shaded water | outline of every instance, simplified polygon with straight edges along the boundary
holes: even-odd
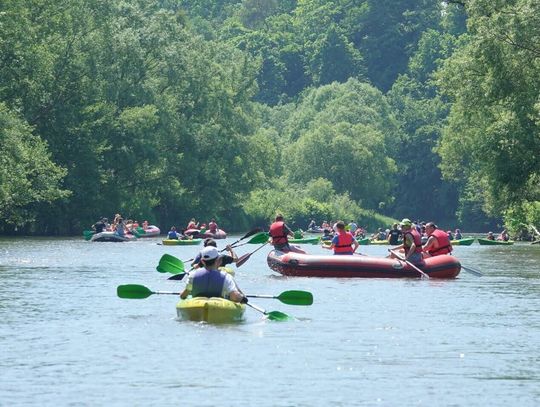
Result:
[[[163,247],[156,238],[126,243],[92,243],[79,239],[0,239],[0,406],[45,405],[171,405],[225,405],[289,406],[338,405],[537,406],[540,395],[540,245],[484,246],[457,247],[454,253],[465,265],[479,269],[485,274],[479,278],[464,272],[454,281],[419,280],[284,278],[268,269],[265,248],[254,254],[247,263],[236,271],[236,280],[247,294],[276,294],[289,289],[312,291],[316,302],[310,307],[292,307],[267,298],[252,301],[267,310],[278,310],[293,315],[297,319],[282,323],[263,320],[258,312],[248,309],[244,324],[217,326],[176,320],[176,296],[152,296],[143,300],[122,300],[116,296],[117,284],[141,283],[154,290],[180,291],[185,283],[169,281],[154,269],[163,252],[185,259],[194,257],[199,247]],[[366,246],[361,251],[373,255],[386,255],[386,247]],[[248,244],[237,250],[240,255],[257,248]],[[303,246],[312,253],[324,253],[318,246]]]

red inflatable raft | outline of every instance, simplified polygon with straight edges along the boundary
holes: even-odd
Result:
[[[270,268],[283,275],[305,277],[335,277],[350,278],[354,277],[367,278],[421,278],[419,272],[401,260],[359,255],[318,255],[302,254],[293,252],[285,253],[274,250],[268,254],[267,261]],[[461,267],[460,263],[455,257],[448,255],[441,255],[425,259],[426,264],[421,269],[431,278],[447,279],[454,278],[459,274]]]

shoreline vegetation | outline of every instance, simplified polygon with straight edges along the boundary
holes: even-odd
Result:
[[[293,227],[303,227],[312,219],[354,220],[371,231],[405,217],[484,232],[507,229],[513,239],[536,234],[530,225],[540,226],[540,159],[530,151],[540,151],[539,95],[540,85],[539,43],[540,9],[538,1],[488,2],[479,0],[427,2],[361,0],[357,2],[333,2],[331,9],[326,1],[287,2],[250,0],[141,2],[133,0],[66,4],[33,0],[3,4],[0,14],[0,152],[0,235],[76,236],[103,216],[119,211],[132,219],[147,219],[165,230],[192,215],[198,219],[217,219],[222,229],[233,232],[266,225],[280,212]]]

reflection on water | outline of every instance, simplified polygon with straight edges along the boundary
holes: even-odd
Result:
[[[174,296],[152,296],[143,300],[123,300],[115,297],[118,284],[137,283],[156,290],[179,291],[185,282],[174,282],[154,270],[163,252],[189,260],[199,247],[162,247],[155,238],[126,243],[92,243],[79,239],[4,239],[0,241],[0,405],[208,405],[309,406],[327,404],[343,405],[534,406],[540,397],[540,315],[540,246],[521,244],[506,247],[482,246],[457,247],[455,253],[462,263],[484,272],[480,278],[464,272],[454,281],[418,280],[288,278],[276,275],[266,265],[264,249],[256,253],[235,274],[242,289],[249,294],[274,294],[290,289],[310,290],[316,299],[311,307],[293,307],[274,300],[256,299],[252,302],[268,311],[278,310],[296,317],[292,322],[278,323],[262,319],[260,313],[248,309],[245,323],[219,326],[177,320]],[[363,254],[386,256],[386,247],[361,247]],[[253,251],[257,246],[246,245],[238,249],[239,255]],[[304,246],[310,252],[328,254],[316,246]]]

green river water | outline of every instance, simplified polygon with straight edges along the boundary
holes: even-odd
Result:
[[[174,296],[152,296],[143,300],[127,300],[116,297],[117,285],[137,282],[155,290],[180,291],[185,283],[169,281],[154,269],[163,252],[185,259],[193,258],[200,247],[165,247],[158,238],[125,243],[89,243],[80,238],[50,239],[0,239],[0,406],[13,406],[347,406],[537,406],[540,401],[540,245],[518,244],[509,247],[483,246],[456,247],[454,253],[463,264],[483,271],[483,278],[463,272],[455,280],[290,278],[278,276],[266,265],[266,248],[255,253],[246,264],[236,270],[236,279],[245,293],[274,295],[292,289],[312,291],[315,301],[311,307],[294,307],[269,299],[252,300],[258,306],[292,315],[296,319],[286,322],[265,321],[260,313],[248,308],[244,323],[221,326],[177,320]],[[386,247],[360,246],[364,254],[386,256]],[[317,246],[305,245],[308,252],[329,254]],[[248,244],[238,249],[239,256],[257,248]]]

